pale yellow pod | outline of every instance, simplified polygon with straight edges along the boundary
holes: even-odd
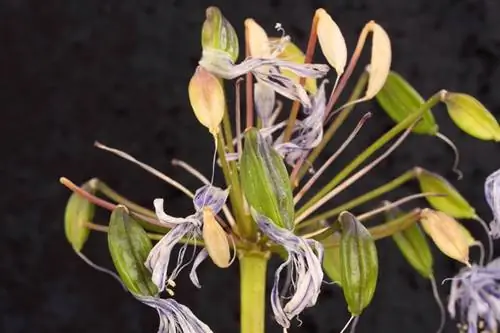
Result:
[[[316,11],[315,15],[317,20],[317,34],[320,46],[323,53],[328,62],[336,71],[338,76],[342,75],[347,61],[347,47],[343,36],[338,26],[324,9],[321,8]]]
[[[392,60],[392,52],[390,39],[386,31],[379,25],[373,21],[367,23],[369,24],[373,35],[372,40],[371,59],[369,67],[369,76],[365,98],[366,99],[371,99],[382,89],[389,74]]]
[[[228,239],[226,234],[220,225],[216,220],[212,210],[208,207],[203,208],[203,226],[202,233],[206,248],[209,255],[212,260],[218,267],[225,268],[229,266],[230,262],[230,251]]]
[[[249,52],[251,57],[268,58],[271,56],[271,50],[268,36],[264,29],[252,19],[246,19],[245,22],[246,37],[248,41]]]
[[[211,134],[216,135],[219,130],[219,126],[222,121],[224,114],[225,100],[223,87],[219,79],[199,65],[189,83],[188,90],[190,102],[196,117],[203,126],[207,127]]]
[[[469,247],[471,244],[471,236],[468,236],[468,233],[464,232],[464,227],[460,225],[457,221],[448,215],[442,212],[429,209],[424,209],[421,214],[421,224],[426,233],[429,235],[440,251],[451,258],[463,263],[469,266]]]

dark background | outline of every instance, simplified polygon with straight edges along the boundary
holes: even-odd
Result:
[[[391,37],[394,57],[393,68],[405,76],[426,97],[442,88],[466,92],[479,98],[499,119],[500,99],[496,85],[500,78],[500,2],[493,0],[388,1],[349,0],[327,1],[174,1],[92,0],[38,1],[2,0],[0,7],[0,82],[1,133],[2,217],[0,237],[0,332],[156,332],[158,321],[155,312],[132,299],[112,279],[91,269],[74,254],[64,238],[62,216],[69,192],[58,183],[59,176],[67,176],[78,184],[95,176],[144,205],[150,205],[155,197],[166,197],[166,209],[173,215],[185,215],[191,211],[191,202],[170,187],[127,162],[93,148],[94,139],[119,148],[181,180],[193,190],[199,185],[195,179],[169,164],[173,157],[185,160],[209,174],[213,144],[207,132],[195,119],[190,109],[186,86],[200,56],[199,36],[205,7],[217,4],[241,34],[244,18],[253,17],[271,34],[275,23],[280,22],[298,45],[305,47],[311,18],[316,8],[325,7],[342,29],[351,53],[363,24],[372,18],[385,27]],[[413,136],[377,169],[335,202],[339,203],[387,181],[417,164],[439,172],[448,177],[487,221],[492,217],[483,199],[483,183],[486,176],[500,166],[498,146],[471,138],[453,126],[442,106],[435,111],[442,132],[455,141],[462,154],[463,180],[458,181],[450,171],[452,155],[449,149],[436,138]],[[439,317],[428,282],[418,276],[406,263],[390,240],[380,242],[379,255],[381,266],[378,288],[373,302],[363,315],[358,328],[358,332],[435,332]],[[226,270],[217,270],[208,262],[202,265],[199,272],[203,288],[197,291],[184,274],[178,281],[175,298],[188,306],[216,332],[238,332],[238,263]],[[317,306],[301,314],[302,328],[292,328],[291,332],[338,332],[348,318],[341,294],[337,287],[325,285]],[[375,114],[338,164],[332,167],[332,174],[391,126],[391,122],[374,103],[363,108]],[[83,252],[98,263],[111,267],[104,234],[92,234]],[[438,281],[455,273],[460,266],[437,254],[435,268]],[[331,153],[363,113],[357,111],[327,150]],[[413,182],[388,198],[394,199],[418,190]],[[480,239],[484,235],[474,222],[464,221]],[[267,332],[281,332],[276,324],[268,319]],[[450,287],[446,284],[440,288],[444,298]],[[104,223],[106,215],[102,213],[96,222]],[[450,321],[447,332],[457,330]],[[277,260],[270,265],[270,273],[276,268]]]

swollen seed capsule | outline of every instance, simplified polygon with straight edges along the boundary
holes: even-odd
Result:
[[[227,236],[223,229],[216,220],[211,208],[205,207],[203,210],[203,227],[202,231],[203,237],[207,251],[211,259],[218,267],[225,268],[229,266],[230,262],[230,251]]]
[[[339,215],[339,220],[342,230],[340,245],[341,277],[341,284],[348,307],[352,315],[356,316],[361,314],[364,309],[368,306],[372,299],[376,288],[378,273],[378,261],[375,243],[369,231],[349,212],[344,212]]]
[[[239,52],[239,47],[238,38],[234,29],[230,22],[225,18],[217,7],[211,6],[206,9],[206,19],[203,24],[201,41],[203,50],[214,50],[223,52],[228,55],[233,63],[237,60]]]
[[[66,205],[64,221],[65,234],[68,241],[72,246],[75,251],[80,252],[87,240],[90,233],[90,231],[85,225],[86,222],[90,222],[93,220],[95,209],[94,205],[77,193],[72,193]],[[96,190],[95,187],[95,179],[93,179],[80,186],[85,191],[94,194]]]
[[[282,158],[259,133],[257,129],[252,128],[247,130],[244,137],[245,141],[240,163],[240,173],[242,189],[249,204],[256,212],[269,218],[281,228],[285,228],[289,230],[293,229],[294,223],[294,208],[292,191],[288,173],[286,167]]]
[[[108,237],[108,246],[115,267],[120,277],[127,288],[133,293],[145,296],[153,296],[159,292],[151,279],[151,274],[144,264],[152,247],[151,241],[142,227],[129,215],[126,207],[118,205],[111,215],[109,224]]]

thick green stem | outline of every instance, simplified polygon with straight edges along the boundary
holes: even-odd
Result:
[[[257,252],[245,252],[241,251],[239,259],[240,265],[240,294],[241,328],[240,333],[264,333],[265,329],[265,307],[266,301],[265,299],[267,262],[269,257],[269,253]]]
[[[442,90],[434,95],[423,104],[417,112],[411,114],[383,135],[359,155],[341,171],[325,186],[312,198],[297,211],[296,216],[299,216],[312,206],[347,177],[360,165],[368,158],[388,142],[401,132],[410,126],[427,111],[433,107],[442,100],[443,92]]]
[[[415,168],[406,172],[398,177],[383,185],[371,191],[353,199],[339,206],[320,214],[314,216],[298,224],[297,229],[299,230],[305,227],[318,221],[326,219],[337,215],[344,211],[351,209],[371,200],[392,190],[400,186],[406,182],[414,178],[416,174]]]

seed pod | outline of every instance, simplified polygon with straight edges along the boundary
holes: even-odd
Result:
[[[431,251],[424,234],[417,224],[413,223],[413,224],[401,231],[394,234],[392,237],[401,252],[410,265],[425,278],[431,278],[433,271],[433,259]],[[393,220],[405,215],[399,208],[395,207],[386,212],[386,220]]]
[[[283,60],[289,61],[298,64],[304,64],[305,60],[305,55],[297,45],[290,41],[286,41],[283,50],[277,54],[277,58]],[[317,88],[316,79],[310,77],[306,79],[304,87],[310,94],[316,94]],[[298,83],[300,79],[298,75],[289,70],[280,68],[281,73],[285,76],[293,80],[293,82]],[[268,40],[272,43],[282,42],[281,38],[271,37]]]
[[[330,246],[332,247],[325,248],[324,251],[323,263],[322,263],[324,270],[330,279],[334,282],[341,285],[341,273],[342,267],[340,253],[340,246]],[[335,233],[328,238],[328,240],[332,240],[334,241],[340,239],[340,233]]]
[[[216,220],[212,210],[206,206],[203,210],[203,226],[202,233],[208,254],[212,260],[218,267],[225,268],[229,266],[230,260],[230,254],[227,236],[223,229]]]
[[[209,129],[209,132],[215,136],[219,130],[219,126],[222,121],[224,113],[225,103],[224,91],[220,80],[202,67],[198,66],[194,74],[189,83],[188,91],[190,102],[196,117],[201,124]]]
[[[439,249],[443,253],[451,258],[468,265],[469,257],[469,247],[470,241],[457,221],[443,212],[431,210],[432,209],[424,209],[421,214],[421,223],[425,231],[431,238]]]
[[[421,96],[404,78],[392,70],[388,76],[382,89],[376,94],[376,100],[384,111],[397,123],[401,122],[411,114],[419,110],[419,109],[425,102]],[[423,114],[422,118],[412,130],[414,133],[432,135],[436,135],[438,131],[438,126],[435,121],[434,117],[430,110],[428,110]]]
[[[317,21],[317,34],[320,46],[324,55],[328,62],[336,71],[338,76],[342,75],[347,61],[347,49],[345,40],[338,26],[324,9],[321,8],[316,10],[315,17]]]
[[[65,223],[65,234],[68,241],[72,246],[75,251],[80,252],[88,238],[90,231],[85,225],[85,222],[90,222],[93,220],[95,209],[94,205],[77,193],[72,193],[66,205],[64,221]],[[94,194],[96,190],[95,187],[95,180],[93,179],[80,186],[85,191]]]
[[[376,288],[378,273],[378,261],[375,243],[367,229],[349,212],[344,212],[339,215],[339,220],[342,230],[340,245],[341,271],[341,283],[348,308],[352,315],[360,315],[363,310],[368,306],[372,299]]]
[[[248,202],[258,213],[267,217],[273,221],[277,226],[292,230],[294,225],[294,208],[292,191],[288,173],[282,158],[259,133],[257,129],[253,128],[246,131],[244,146],[240,162],[240,173],[242,189]]]
[[[432,207],[445,213],[455,218],[475,218],[476,214],[475,210],[446,179],[436,174],[423,169],[419,168],[417,174],[417,178],[419,182],[422,193],[430,192],[435,193],[444,194],[447,196],[426,196],[426,198]]]
[[[244,23],[249,49],[249,55],[253,57],[258,57],[267,58],[271,56],[271,49],[268,36],[264,29],[257,23],[252,19],[246,19]]]
[[[133,293],[145,296],[153,296],[159,292],[151,279],[151,274],[144,264],[152,247],[151,241],[142,227],[129,215],[126,207],[119,205],[114,210],[110,218],[108,234],[108,246],[115,267],[120,277],[127,288]]]
[[[443,101],[446,104],[448,112],[451,118],[456,125],[465,132],[472,136],[482,140],[489,140],[500,141],[500,127],[494,116],[476,99],[470,95],[459,93],[446,92]]]
[[[367,25],[371,30],[373,35],[372,40],[373,38],[371,53],[371,59],[369,67],[369,77],[365,96],[363,99],[368,100],[376,96],[376,95],[382,88],[389,74],[392,58],[392,51],[390,39],[385,30],[379,25],[373,21],[370,21]]]
[[[237,60],[239,53],[239,44],[237,35],[233,27],[217,7],[211,6],[206,9],[206,18],[203,24],[201,40],[203,50],[210,49],[220,51],[226,53],[234,64]]]

